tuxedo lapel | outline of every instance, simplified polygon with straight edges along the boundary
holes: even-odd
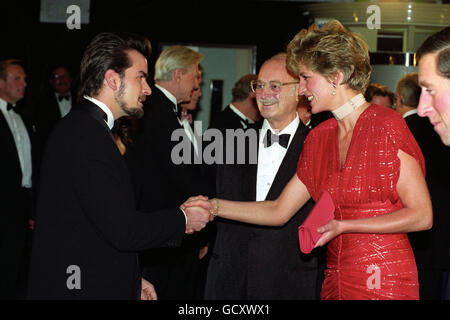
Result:
[[[282,162],[275,177],[271,187],[266,197],[266,200],[272,200],[276,199],[292,177],[292,172],[296,172],[296,168],[303,145],[305,139],[309,131],[307,127],[300,121],[299,125]]]
[[[93,103],[85,99],[84,98],[79,107],[79,108],[87,112],[104,127],[107,131],[109,135],[115,143],[115,139],[110,129],[105,121],[105,117],[106,115],[104,111],[99,107]]]
[[[15,144],[14,138],[12,133],[6,120],[6,119],[1,111],[0,112],[0,132],[1,136],[0,138],[4,141],[3,152],[6,152],[10,150],[15,150],[15,157],[17,161],[18,164],[19,162],[19,158],[17,148]]]

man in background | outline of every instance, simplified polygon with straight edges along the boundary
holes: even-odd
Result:
[[[2,172],[0,183],[1,204],[0,213],[0,299],[13,299],[20,298],[22,288],[20,284],[21,271],[24,266],[28,220],[31,216],[32,205],[33,169],[32,157],[33,135],[32,127],[26,122],[18,112],[17,103],[24,98],[26,84],[26,74],[19,60],[0,60],[0,148],[1,152],[0,165]]]

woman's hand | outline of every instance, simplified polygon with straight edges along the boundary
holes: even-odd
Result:
[[[326,224],[322,226],[317,229],[317,232],[321,233],[322,235],[317,242],[314,247],[314,248],[318,247],[323,246],[336,237],[343,233],[344,233],[343,222],[343,221],[332,219]]]

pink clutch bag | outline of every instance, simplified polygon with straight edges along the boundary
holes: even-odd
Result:
[[[334,214],[335,208],[333,201],[330,194],[324,190],[321,194],[318,200],[306,219],[299,227],[298,230],[300,249],[303,253],[308,254],[313,250],[314,246],[317,242],[321,235],[321,234],[317,232],[317,228],[324,225],[328,222],[334,218]]]

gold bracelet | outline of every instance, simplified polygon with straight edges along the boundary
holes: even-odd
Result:
[[[211,214],[214,218],[218,216],[219,208],[219,200],[216,198],[214,198],[214,199],[216,203],[216,205],[214,211],[209,212],[211,213]]]

